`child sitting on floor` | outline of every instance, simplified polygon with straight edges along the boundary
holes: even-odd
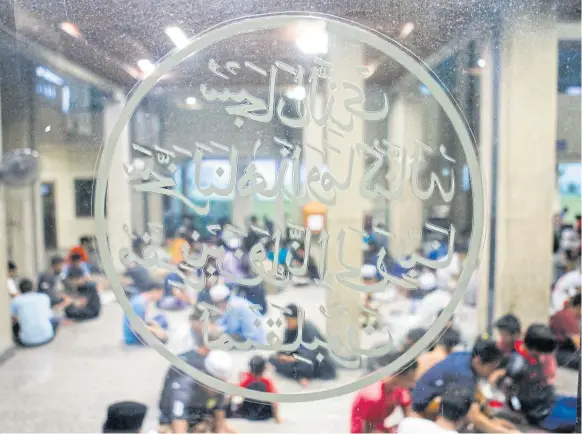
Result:
[[[267,367],[267,361],[261,356],[257,355],[252,357],[249,364],[250,372],[242,373],[242,378],[240,383],[240,387],[252,390],[270,393],[278,393],[272,380],[264,375]],[[279,414],[279,408],[277,403],[272,403],[256,401],[245,399],[240,406],[238,410],[238,414],[245,419],[253,421],[262,421],[274,418],[276,423],[281,423],[282,420]]]

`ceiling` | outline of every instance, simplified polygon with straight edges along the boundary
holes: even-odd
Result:
[[[494,6],[503,0],[342,0],[274,0],[270,1],[242,0],[123,0],[15,0],[13,9],[3,12],[0,30],[15,32],[29,40],[48,48],[116,83],[131,87],[142,74],[137,65],[138,59],[149,59],[154,63],[175,47],[163,30],[168,26],[178,26],[190,37],[226,20],[263,13],[291,11],[322,12],[348,19],[370,27],[399,41],[421,58],[425,58],[438,50],[455,38],[475,20],[486,20]],[[287,53],[293,41],[281,34],[270,34],[244,40],[244,52],[264,53],[266,63],[281,53]],[[571,17],[580,17],[580,3],[573,0],[559,0],[559,14]],[[179,86],[191,79],[191,71],[176,71],[164,85]],[[382,66],[375,76],[384,79],[393,79],[401,72]],[[76,38],[59,28],[62,22],[75,23],[80,33]],[[402,31],[408,23],[414,24],[414,30],[403,39]],[[369,52],[365,61],[371,64],[378,63],[377,54]],[[237,49],[230,45],[232,58],[237,58]]]

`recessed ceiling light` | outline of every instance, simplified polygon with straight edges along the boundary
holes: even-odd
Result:
[[[411,22],[406,22],[402,27],[400,34],[400,38],[402,39],[406,39],[412,32],[415,28],[415,25]]]
[[[477,65],[481,68],[482,68],[486,66],[486,62],[485,59],[480,58],[477,62]]]
[[[170,26],[165,29],[166,34],[175,45],[178,49],[185,47],[188,43],[188,39],[184,32],[180,28],[176,26]]]
[[[73,37],[77,38],[81,38],[83,36],[82,35],[77,25],[74,24],[70,22],[64,22],[59,25],[61,30]]]
[[[185,103],[188,105],[192,106],[196,104],[197,103],[197,99],[194,97],[188,97],[185,99]]]
[[[155,65],[148,59],[139,59],[137,63],[138,67],[141,69],[143,73],[148,74],[152,72],[155,68]]]
[[[306,54],[326,54],[328,51],[328,35],[324,22],[306,22],[300,21],[297,25],[297,33],[296,44],[301,51]]]
[[[306,89],[302,86],[295,86],[290,89],[286,92],[286,96],[291,99],[300,100],[302,100],[306,98]]]

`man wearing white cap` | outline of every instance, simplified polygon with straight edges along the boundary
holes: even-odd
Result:
[[[161,415],[160,420],[160,432],[228,432],[232,433],[237,432],[226,422],[226,410],[228,403],[224,394],[195,381],[192,377],[170,369],[166,381],[160,404]],[[228,382],[233,373],[233,361],[231,355],[224,351],[211,351],[201,348],[198,357],[191,357],[185,360],[195,368],[222,381]]]
[[[233,294],[224,284],[217,284],[210,289],[210,296],[213,303],[222,313],[215,325],[221,329],[225,333],[231,336],[236,340],[247,340],[259,343],[264,343],[266,334],[258,306],[256,308],[248,300]]]
[[[376,327],[378,322],[376,316],[371,311],[375,311],[372,305],[372,294],[367,292],[363,308],[367,309],[362,314],[360,322],[364,328],[369,326]],[[368,264],[364,264],[361,268],[361,276],[362,280],[365,285],[375,285],[378,281],[378,277],[377,279],[378,271],[375,265]]]

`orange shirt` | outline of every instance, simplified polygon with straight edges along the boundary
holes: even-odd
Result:
[[[69,251],[68,258],[69,263],[71,260],[72,255],[77,254],[81,255],[81,261],[84,262],[88,262],[88,256],[84,248],[80,245],[74,247]]]
[[[170,250],[172,261],[175,264],[179,264],[183,262],[184,262],[184,256],[182,250],[183,246],[188,242],[182,238],[177,238],[172,242]]]

